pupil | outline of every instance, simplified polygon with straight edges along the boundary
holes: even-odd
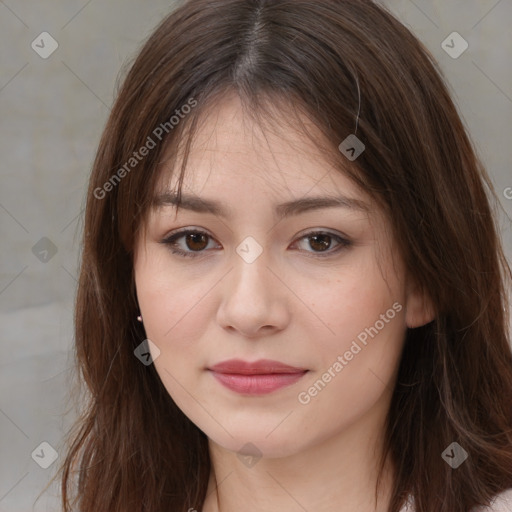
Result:
[[[326,249],[328,248],[330,244],[325,240],[331,237],[328,236],[330,235],[313,235],[315,236],[311,237],[313,241],[323,238],[324,242],[320,243],[320,245],[323,249],[320,250]],[[315,242],[313,242],[314,245]],[[311,241],[310,244],[311,245]],[[313,246],[312,244],[312,246],[314,248]]]
[[[204,240],[205,236],[206,235],[200,234],[190,234],[189,233],[187,242],[191,239],[192,239],[192,244],[197,243],[197,239],[203,238]],[[189,247],[189,249],[196,250],[200,250],[204,248],[204,247],[192,247],[187,243],[187,244]],[[199,243],[201,246],[200,240]]]

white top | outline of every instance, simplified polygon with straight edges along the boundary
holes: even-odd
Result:
[[[477,507],[470,512],[512,512],[512,488],[503,492],[498,495],[491,501],[491,505],[487,507]],[[408,501],[400,511],[401,512],[415,512],[413,500],[411,496]]]

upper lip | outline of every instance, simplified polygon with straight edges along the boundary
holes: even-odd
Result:
[[[248,362],[238,359],[230,359],[208,368],[218,373],[231,374],[256,375],[263,374],[283,374],[302,373],[308,370],[307,369],[287,365],[278,361],[264,359],[253,362]]]

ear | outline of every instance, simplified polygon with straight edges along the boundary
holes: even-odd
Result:
[[[405,316],[405,321],[408,328],[416,328],[430,323],[436,317],[435,309],[430,298],[412,279],[408,280],[406,293]]]

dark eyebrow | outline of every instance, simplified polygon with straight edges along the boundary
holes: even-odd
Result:
[[[342,207],[359,211],[370,212],[370,207],[364,202],[358,199],[343,196],[317,197],[313,196],[290,201],[275,206],[275,213],[279,218],[283,218],[309,211],[325,208]],[[224,218],[232,217],[232,213],[219,202],[214,200],[203,198],[193,195],[181,194],[181,198],[179,208],[181,208],[199,213],[209,213]],[[178,201],[177,194],[169,190],[158,195],[153,199],[152,208],[156,209],[167,206],[177,205]]]

